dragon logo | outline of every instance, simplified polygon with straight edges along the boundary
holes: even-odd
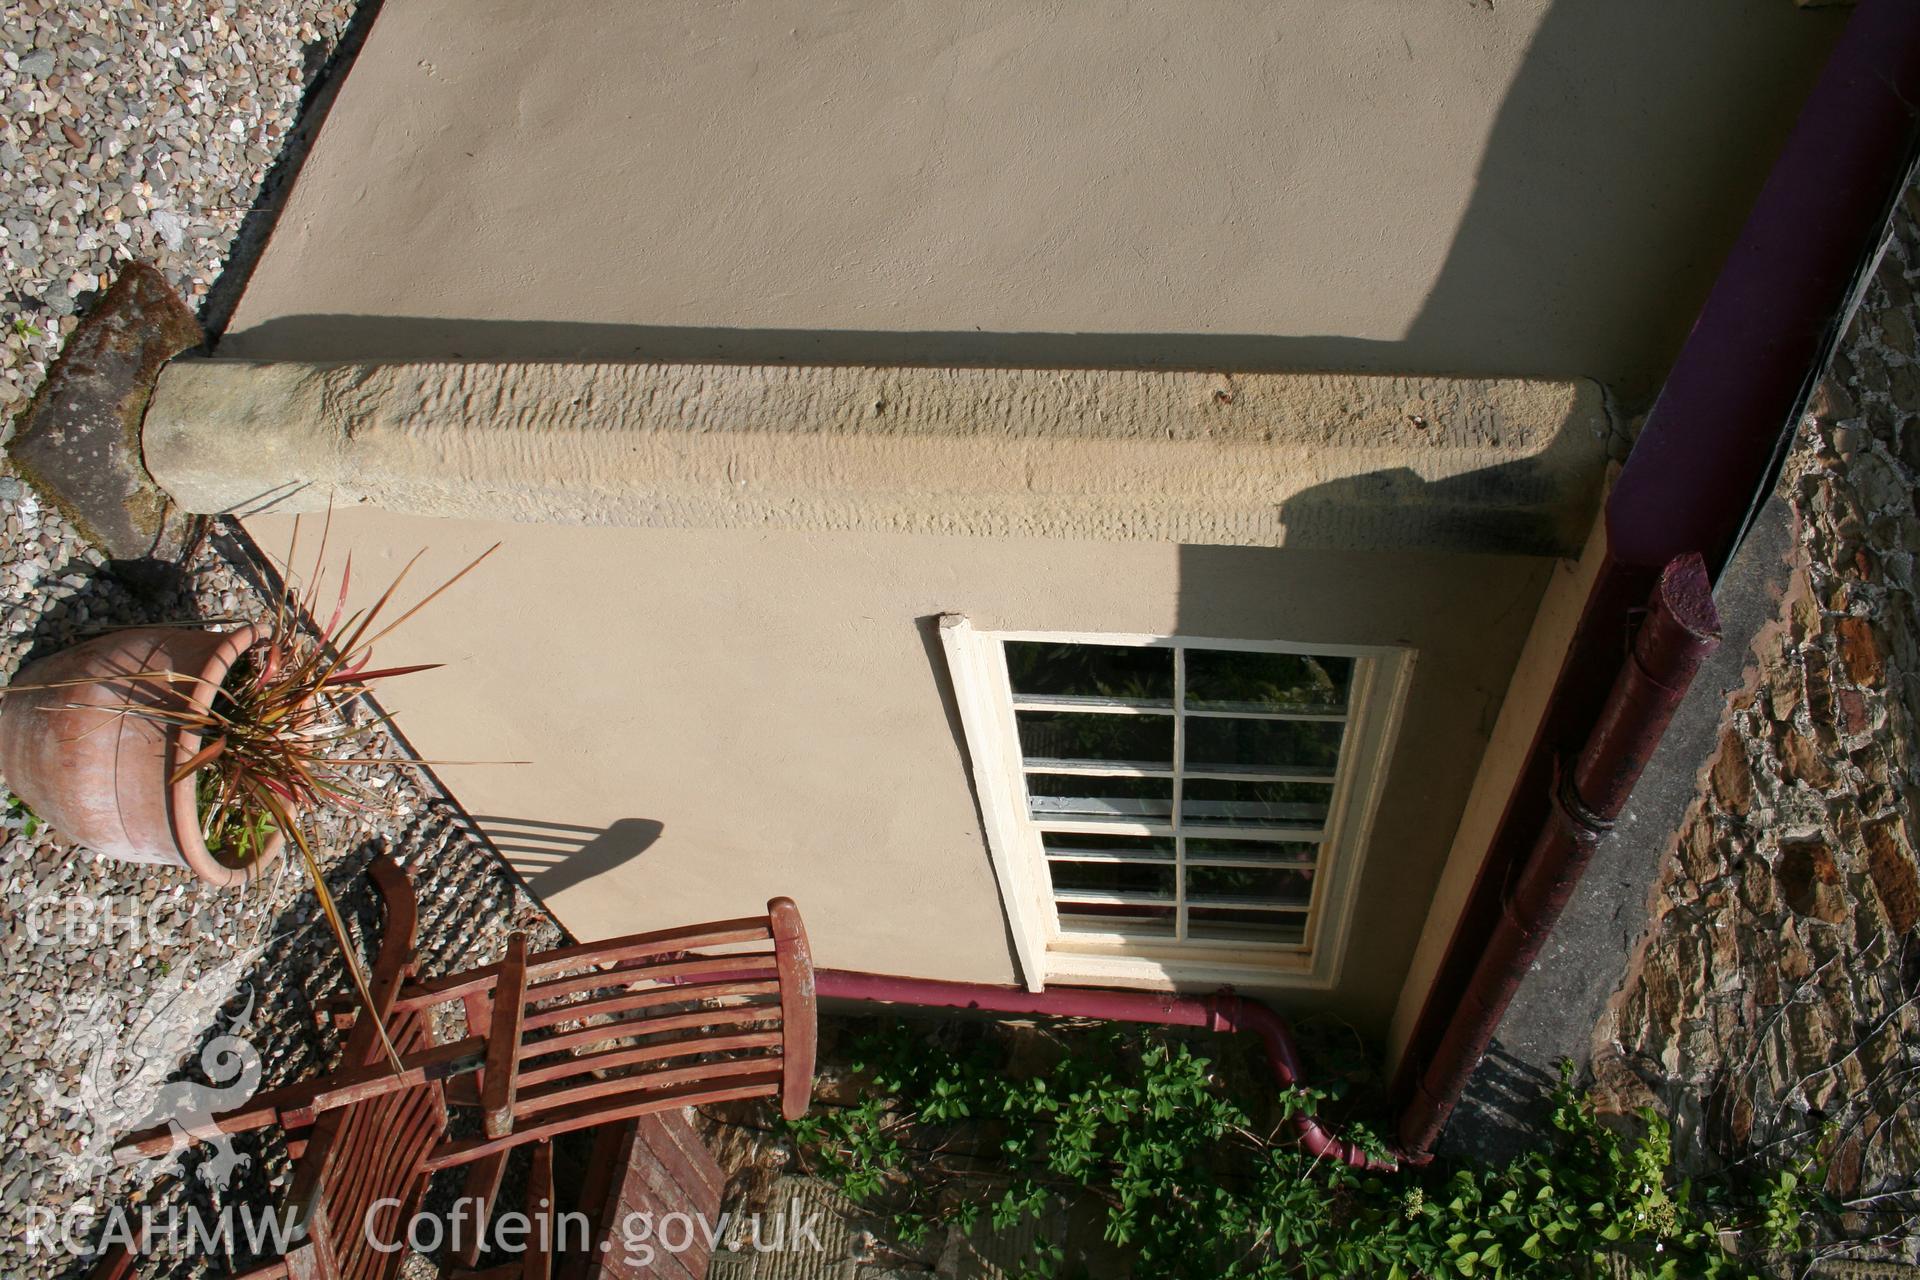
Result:
[[[250,1161],[233,1150],[231,1136],[212,1131],[212,1117],[251,1098],[261,1078],[261,1057],[249,1039],[255,1008],[254,993],[241,979],[261,951],[253,947],[191,981],[184,976],[162,978],[145,1003],[122,1022],[111,1015],[109,996],[97,996],[54,1046],[54,1052],[86,1061],[70,1093],[50,1071],[39,1074],[34,1087],[49,1107],[72,1116],[72,1126],[88,1135],[80,1150],[59,1155],[61,1181],[69,1186],[94,1183],[113,1168],[112,1146],[118,1134],[163,1123],[214,1148],[197,1173],[215,1193],[226,1189]],[[202,1047],[198,1064],[210,1083],[166,1079],[209,1022],[218,1024],[220,1011],[244,987],[245,1007]]]

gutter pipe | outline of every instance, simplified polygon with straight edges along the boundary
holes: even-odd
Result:
[[[1606,553],[1533,743],[1410,1039],[1393,1092],[1402,1106],[1397,1136],[1410,1159],[1426,1158],[1608,824],[1619,812],[1703,657],[1718,641],[1709,585],[1727,563],[1772,488],[1792,433],[1872,270],[1892,208],[1911,173],[1920,119],[1920,7],[1911,0],[1863,0],[1844,31],[1787,140],[1607,501]],[[1575,743],[1583,744],[1571,766],[1561,763]]]
[[[1535,835],[1532,850],[1500,892],[1498,921],[1483,939],[1474,971],[1401,1116],[1398,1134],[1402,1147],[1419,1158],[1443,1129],[1466,1082],[1492,1040],[1507,1007],[1545,943],[1605,833],[1618,816],[1704,659],[1719,646],[1719,626],[1703,559],[1693,554],[1675,559],[1663,574],[1650,602],[1648,616],[1584,746],[1567,769],[1555,771],[1547,816]]]
[[[1090,1018],[1126,1022],[1199,1028],[1215,1032],[1248,1032],[1260,1038],[1279,1086],[1284,1089],[1300,1082],[1304,1073],[1289,1025],[1266,1005],[1228,992],[1198,996],[1069,987],[1033,992],[1019,987],[910,978],[822,968],[814,974],[818,997],[934,1008],[974,1009],[998,1013]],[[1372,1157],[1348,1140],[1337,1137],[1313,1117],[1296,1113],[1291,1119],[1300,1143],[1312,1156],[1339,1161],[1359,1170],[1393,1172],[1397,1164]]]

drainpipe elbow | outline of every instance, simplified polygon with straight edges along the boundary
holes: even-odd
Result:
[[[1274,1073],[1277,1085],[1283,1090],[1296,1086],[1303,1077],[1303,1070],[1289,1025],[1276,1013],[1264,1004],[1222,991],[1205,998],[1212,1030],[1249,1032],[1260,1038]],[[1334,1160],[1362,1171],[1388,1173],[1397,1171],[1398,1161],[1390,1156],[1384,1160],[1370,1155],[1353,1142],[1336,1136],[1316,1118],[1304,1113],[1294,1113],[1291,1122],[1300,1145],[1314,1158]]]

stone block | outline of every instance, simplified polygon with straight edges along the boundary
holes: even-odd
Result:
[[[1845,735],[1856,736],[1867,732],[1874,726],[1870,706],[1865,695],[1855,688],[1839,691],[1836,701],[1839,726]]]
[[[145,457],[159,483],[185,511],[295,514],[361,505],[415,515],[635,527],[787,529],[1274,546],[1567,553],[1584,544],[1607,464],[1604,437],[1611,420],[1597,385],[1582,381],[1455,380],[1260,373],[1225,375],[1187,371],[674,364],[428,362],[350,365],[213,360],[179,364],[162,376],[144,427]]]
[[[1920,413],[1920,369],[1910,365],[1896,365],[1891,372],[1893,383],[1893,405],[1905,413]]]
[[[1920,1268],[1892,1261],[1848,1260],[1828,1260],[1816,1264],[1809,1273],[1811,1280],[1920,1280]]]
[[[1906,354],[1912,353],[1916,348],[1914,324],[1906,309],[1901,306],[1890,306],[1878,312],[1875,318],[1880,324],[1883,341],[1894,350]]]
[[[1717,878],[1723,871],[1723,857],[1709,822],[1702,820],[1691,823],[1679,840],[1680,861],[1687,874],[1697,881],[1705,883]]]
[[[1730,813],[1744,813],[1752,802],[1753,785],[1746,754],[1745,744],[1734,726],[1729,725],[1724,731],[1709,775],[1714,795],[1721,809]]]
[[[936,1268],[937,1275],[955,1280],[1012,1280],[1029,1274],[1036,1267],[1042,1245],[1053,1244],[1068,1249],[1071,1223],[1064,1204],[1053,1202],[1038,1218],[1022,1221],[1007,1229],[994,1229],[984,1213],[971,1232],[952,1231]]]
[[[1792,917],[1782,921],[1780,933],[1779,976],[1790,982],[1797,983],[1807,978],[1813,970],[1805,940],[1805,932]]]
[[[1801,701],[1801,687],[1798,681],[1783,679],[1774,679],[1770,685],[1768,693],[1772,719],[1782,726],[1790,726]]]
[[[1748,856],[1741,865],[1740,880],[1740,898],[1753,915],[1763,917],[1773,914],[1779,906],[1773,875],[1765,862],[1757,857]]]
[[[852,1280],[857,1265],[853,1256],[854,1235],[851,1221],[857,1211],[832,1186],[812,1178],[783,1177],[775,1184],[771,1201],[773,1215],[785,1214],[791,1221],[812,1223],[811,1237],[803,1246],[783,1234],[775,1248],[773,1232],[787,1233],[789,1222],[770,1219],[767,1224],[769,1239],[750,1238],[735,1252],[753,1255],[753,1280]],[[819,1248],[811,1247],[813,1240],[818,1240]],[[715,1261],[724,1256],[716,1251]]]
[[[1833,692],[1828,662],[1825,654],[1818,649],[1811,647],[1804,651],[1803,668],[1803,681],[1806,704],[1810,718],[1817,729],[1831,728],[1834,720]]]
[[[1817,840],[1783,841],[1774,869],[1781,895],[1795,913],[1837,925],[1846,919],[1847,907],[1838,867],[1831,851],[1824,842]]]
[[[1861,835],[1866,851],[1869,878],[1891,928],[1897,933],[1904,934],[1920,922],[1920,875],[1898,819],[1889,818],[1863,824]]]
[[[755,1272],[755,1254],[727,1251],[717,1251],[710,1257],[706,1280],[753,1280]]]
[[[81,532],[115,558],[133,560],[151,555],[163,535],[169,503],[145,469],[141,449],[141,423],[159,371],[168,360],[205,342],[193,313],[152,265],[135,263],[127,267],[73,334],[22,418],[8,449],[17,471],[80,528]]]
[[[1853,418],[1858,414],[1857,404],[1848,389],[1842,384],[1827,378],[1819,384],[1809,404],[1809,412],[1823,422],[1835,422]]]
[[[1709,946],[1712,964],[1710,990],[1720,993],[1738,989],[1743,979],[1741,960],[1741,931],[1729,924],[1722,913],[1715,912],[1708,932]]]
[[[1848,755],[1849,760],[1859,772],[1860,785],[1856,788],[1864,811],[1874,812],[1891,802],[1890,778],[1886,753],[1877,741],[1870,739]]]
[[[1835,1033],[1825,1004],[1819,1000],[1793,1002],[1787,1008],[1787,1036],[1795,1072],[1802,1076],[1822,1072],[1832,1062],[1836,1044]]]
[[[1920,472],[1920,421],[1908,421],[1899,430],[1900,456],[1910,471]],[[1902,371],[1916,403],[1909,408],[1909,412],[1920,412],[1920,366],[1910,365],[1903,367]]]
[[[1870,688],[1879,688],[1885,679],[1885,656],[1873,624],[1866,618],[1849,615],[1835,620],[1834,631],[1836,653],[1844,670],[1855,685]]]
[[[1778,746],[1783,781],[1797,781],[1823,792],[1834,784],[1835,774],[1818,745],[1796,729],[1789,729],[1780,735]]]
[[[1596,1052],[1590,1064],[1593,1080],[1591,1091],[1596,1108],[1602,1115],[1627,1115],[1657,1104],[1657,1098],[1640,1077],[1629,1065],[1616,1047],[1608,1046]]]

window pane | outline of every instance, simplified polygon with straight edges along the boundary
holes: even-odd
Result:
[[[1050,816],[1096,814],[1169,818],[1172,812],[1172,781],[1167,779],[1030,774],[1026,777],[1032,814],[1036,819]]]
[[[1153,647],[1007,641],[1004,646],[1012,688],[1016,694],[1043,696],[1091,696],[1170,703],[1173,696],[1173,649]]]
[[[1301,711],[1345,711],[1353,668],[1352,658],[1218,650],[1188,650],[1186,654],[1186,697],[1188,706],[1205,705],[1234,709]]]
[[[1337,762],[1344,724],[1337,722],[1231,719],[1190,716],[1185,719],[1186,744],[1185,767],[1199,770],[1214,766],[1266,766],[1278,769],[1298,767],[1331,769]]]
[[[1174,869],[1171,865],[1150,865],[1111,863],[1050,863],[1050,870],[1056,894],[1063,896],[1078,892],[1098,895],[1172,902],[1175,894]]]
[[[1273,945],[1298,946],[1304,942],[1304,915],[1295,913],[1247,911],[1242,909],[1193,907],[1188,911],[1188,936],[1192,939]]]
[[[1312,871],[1245,867],[1192,867],[1187,874],[1188,902],[1198,905],[1249,905],[1254,903],[1291,906],[1305,908],[1311,900]]]
[[[1172,716],[1022,711],[1017,713],[1020,742],[1025,757],[1135,762],[1163,766],[1171,764],[1174,722]]]
[[[1060,927],[1064,934],[1113,933],[1171,938],[1174,934],[1174,907],[1170,904],[1159,907],[1142,907],[1111,905],[1074,904],[1061,904],[1059,916]]]
[[[1041,838],[1043,848],[1049,856],[1080,858],[1092,861],[1131,860],[1164,862],[1173,860],[1176,842],[1170,837],[1142,836],[1118,836],[1094,834],[1043,832]]]
[[[1323,827],[1328,813],[1332,789],[1330,785],[1299,783],[1244,783],[1194,779],[1183,784],[1181,813],[1184,821],[1232,825],[1277,823]]]
[[[1319,849],[1317,844],[1301,842],[1258,841],[1190,837],[1185,841],[1188,860],[1218,860],[1252,864],[1312,866],[1316,863]]]

